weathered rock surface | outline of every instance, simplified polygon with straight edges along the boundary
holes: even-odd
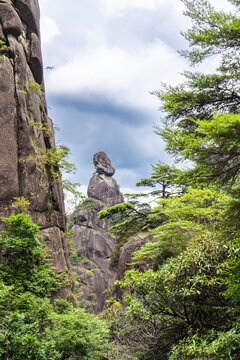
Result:
[[[117,275],[118,273],[118,279],[123,279],[125,271],[135,268],[132,264],[133,260],[132,256],[134,252],[138,250],[144,245],[149,242],[152,242],[153,240],[149,233],[139,233],[130,239],[120,250]],[[134,266],[137,268],[141,271],[141,270],[145,270],[148,268],[148,264],[142,264],[144,265],[140,265]]]
[[[97,174],[92,177],[89,183],[88,190],[88,196],[91,198],[97,199],[98,200],[104,202],[106,208],[107,207],[112,206],[118,203],[119,203],[123,202],[123,198],[122,195],[114,178],[111,177],[104,174]]]
[[[21,35],[22,29],[22,23],[20,18],[17,12],[11,3],[2,3],[1,1],[0,6],[0,20],[3,28],[3,32],[7,35],[12,34],[17,37]]]
[[[41,53],[40,40],[36,34],[32,32],[31,37],[31,41],[30,60],[30,67],[37,83],[41,84],[43,79],[43,70],[42,72],[43,66],[42,57]]]
[[[75,258],[73,258],[72,268],[76,275],[78,280],[78,286],[77,291],[81,299],[85,299],[87,309],[96,313],[102,310],[104,305],[104,291],[113,283],[116,278],[116,274],[109,269],[109,262],[116,245],[114,237],[108,234],[108,230],[111,224],[102,221],[97,218],[97,213],[101,210],[119,203],[123,202],[123,197],[115,180],[111,177],[115,170],[113,169],[110,161],[105,153],[101,152],[94,155],[94,164],[98,173],[91,178],[88,188],[88,194],[89,198],[84,202],[80,208],[76,209],[72,215],[72,218],[75,224],[73,239],[76,252]]]
[[[40,28],[39,23],[40,11],[39,7],[38,0],[14,0],[15,7],[16,7],[21,14],[21,17],[23,21],[27,24],[27,29],[29,33],[29,34],[34,33],[36,33],[39,37],[40,35]]]
[[[8,206],[8,200],[5,204],[6,199],[11,199],[18,194],[19,189],[18,178],[18,149],[16,129],[17,125],[17,113],[14,99],[15,95],[14,73],[11,62],[7,57],[3,57],[3,59],[0,58],[0,76],[1,82],[0,89],[1,93],[0,100],[0,152],[0,204],[4,202],[4,206]],[[2,205],[0,205],[0,214],[2,209]]]
[[[52,122],[47,113],[46,99],[44,94],[43,73],[39,25],[39,6],[37,0],[0,0],[0,37],[5,43],[0,46],[0,166],[0,216],[8,216],[12,212],[11,205],[14,197],[24,197],[31,202],[29,212],[33,219],[42,229],[53,257],[53,264],[59,274],[69,268],[68,261],[60,231],[65,230],[66,222],[62,189],[51,174],[51,167],[43,160],[47,149],[52,150],[55,146]]]
[[[104,174],[108,176],[113,176],[115,172],[115,170],[112,166],[110,159],[107,156],[105,152],[102,151],[95,154],[94,153],[93,161],[96,171],[99,174]]]

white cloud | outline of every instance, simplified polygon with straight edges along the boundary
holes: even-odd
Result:
[[[140,180],[139,176],[140,174],[134,169],[128,169],[124,168],[120,169],[116,168],[116,172],[114,176],[115,179],[120,186],[120,190],[123,194],[126,193],[132,193],[137,192],[137,191],[135,186],[136,182]]]
[[[136,51],[130,53],[125,50],[118,47],[108,47],[105,45],[100,46],[93,51],[82,53],[76,53],[75,58],[57,69],[56,71],[48,74],[48,90],[56,94],[62,94],[66,93],[74,95],[79,94],[104,94],[115,103],[121,105],[146,108],[152,105],[152,96],[149,95],[149,91],[157,89],[161,82],[174,82],[181,77],[177,74],[183,70],[185,63],[174,51],[161,41],[157,40]]]
[[[142,9],[153,10],[157,8],[160,5],[161,1],[157,0],[130,0],[132,1],[126,0],[101,0],[102,5],[104,6],[104,10],[105,16],[118,16],[122,15],[125,11],[133,9]]]
[[[227,0],[210,0],[210,1],[216,10],[222,10],[226,11],[231,10],[233,9],[233,5]]]
[[[162,8],[169,4],[172,8],[176,10],[183,9],[183,5],[180,0],[176,2],[176,0],[101,0],[101,4],[102,12],[106,18],[113,17],[119,17],[124,16],[125,13],[134,10],[134,11],[139,10],[153,11],[157,9]]]
[[[42,18],[41,16],[41,39],[43,44],[45,43],[50,44],[56,36],[61,34],[60,30],[59,30],[57,25],[55,21],[51,18],[47,16],[43,16]]]

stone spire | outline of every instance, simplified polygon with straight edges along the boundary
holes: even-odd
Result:
[[[116,170],[112,166],[110,160],[105,153],[101,151],[95,154],[93,158],[93,161],[97,174],[93,176],[90,180],[88,188],[88,197],[99,200],[103,202],[105,208],[108,207],[113,206],[119,203],[123,202],[123,197],[119,189],[119,187],[114,178],[112,177]]]
[[[90,180],[88,188],[88,198],[79,208],[75,210],[72,216],[74,223],[74,233],[73,237],[76,253],[79,256],[74,260],[73,269],[77,275],[79,284],[77,292],[81,293],[83,298],[87,304],[87,309],[96,313],[102,310],[104,305],[104,292],[116,279],[116,275],[113,271],[109,270],[110,257],[115,249],[116,243],[116,239],[107,232],[110,226],[109,222],[104,222],[98,219],[97,215],[99,211],[124,201],[123,197],[115,180],[112,176],[116,170],[111,166],[111,162],[104,152],[98,152],[93,156],[93,161],[97,174],[93,176]]]

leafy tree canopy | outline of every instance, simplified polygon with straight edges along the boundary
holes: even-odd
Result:
[[[0,358],[15,360],[57,360],[72,359],[101,360],[107,350],[108,336],[108,330],[104,322],[86,313],[81,309],[74,309],[71,303],[62,299],[55,300],[54,305],[50,301],[50,295],[62,287],[66,285],[62,276],[58,276],[50,269],[46,251],[36,236],[39,231],[38,225],[33,224],[29,216],[21,213],[2,220],[9,229],[0,235]]]

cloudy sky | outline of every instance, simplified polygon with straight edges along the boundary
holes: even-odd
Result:
[[[181,81],[181,72],[189,67],[187,62],[177,54],[177,50],[188,46],[179,32],[186,30],[190,24],[189,19],[182,15],[184,7],[180,0],[40,0],[42,44],[45,70],[45,83],[50,116],[60,129],[56,134],[58,142],[68,146],[71,150],[71,161],[76,164],[78,171],[71,179],[82,183],[82,191],[85,191],[89,180],[94,170],[92,162],[93,154],[99,151],[105,151],[116,169],[115,177],[123,192],[134,190],[135,182],[151,174],[151,165],[158,161],[171,162],[170,158],[164,151],[164,145],[159,137],[153,133],[153,124],[159,124],[161,115],[158,110],[159,100],[149,92],[159,89],[162,82],[176,84]],[[219,8],[226,8],[227,0],[211,0]],[[52,71],[46,67],[53,67],[56,69]]]

